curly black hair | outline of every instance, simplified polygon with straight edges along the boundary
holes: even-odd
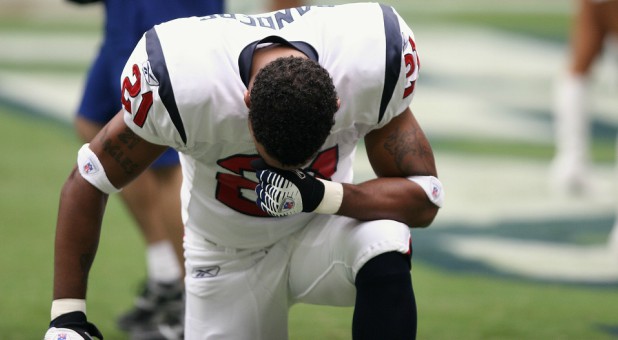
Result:
[[[263,145],[268,154],[285,166],[294,166],[301,165],[315,155],[328,136],[334,123],[334,115],[338,108],[336,91],[330,74],[316,62],[310,59],[295,57],[285,57],[274,60],[261,69],[256,76],[250,93],[251,101],[249,117],[256,141]]]

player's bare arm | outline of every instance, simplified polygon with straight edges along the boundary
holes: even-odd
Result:
[[[406,177],[415,176],[437,176],[436,168],[432,149],[424,133],[409,108],[381,129],[373,131],[365,137],[366,150],[371,164],[378,178],[357,185],[349,184],[343,184],[344,192],[341,206],[337,214],[364,220],[389,219],[400,221],[412,227],[426,227],[433,221],[439,208],[429,200],[425,191],[417,184],[411,181]]]
[[[168,147],[150,143],[138,136],[129,128],[125,124],[123,118],[123,112],[119,112],[101,131],[90,143],[90,149],[97,155],[104,167],[107,175],[112,184],[118,188],[123,187],[135,178],[149,166]]]
[[[59,213],[57,221],[55,245],[54,299],[71,298],[84,299],[86,294],[86,285],[88,273],[96,252],[99,239],[100,223],[107,200],[107,196],[84,180],[75,167],[64,185],[61,193]]]
[[[88,274],[97,250],[102,220],[108,195],[86,180],[75,167],[65,183],[61,193],[55,243],[54,299],[70,298],[85,299]],[[121,188],[128,183],[144,170],[164,151],[165,147],[148,143],[136,135],[126,126],[120,113],[102,129],[89,145],[90,149],[98,159],[105,170],[105,174],[114,187]]]
[[[368,135],[365,141],[368,154],[370,155],[370,161],[373,169],[379,177],[405,177],[414,175],[437,176],[436,168],[432,149],[423,131],[417,122],[409,109],[394,119],[390,124],[379,130],[377,130]]]
[[[314,178],[301,169],[292,170],[280,168],[263,162],[253,163],[259,183],[256,188],[258,206],[272,216],[287,216],[301,212],[312,212],[324,214],[337,214],[363,220],[391,219],[404,223],[411,227],[426,227],[434,220],[443,198],[441,185],[436,177],[436,171],[433,153],[427,139],[410,110],[406,109],[402,114],[392,120],[385,126],[368,134],[364,139],[370,161],[378,178],[359,184],[343,184]]]

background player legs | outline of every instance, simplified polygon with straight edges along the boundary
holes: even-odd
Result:
[[[181,205],[179,197],[180,194],[179,189],[182,183],[182,171],[180,166],[170,166],[153,169],[153,174],[156,178],[159,189],[159,194],[158,201],[165,212],[161,215],[162,219],[163,228],[166,232],[166,239],[171,241],[179,264],[180,262],[181,277],[184,277],[184,260],[183,247],[184,227],[182,223],[181,210]]]
[[[147,262],[149,279],[160,282],[170,283],[177,280],[183,276],[183,270],[178,264],[183,262],[181,245],[183,229],[180,214],[180,206],[174,202],[173,196],[179,196],[178,186],[174,187],[173,184],[181,181],[181,172],[178,166],[150,169],[122,190],[121,196],[125,204],[136,221],[145,240],[149,253]]]
[[[566,74],[557,85],[555,96],[555,133],[556,153],[552,162],[551,179],[554,188],[561,192],[569,194],[584,194],[591,189],[589,181],[590,176],[588,170],[590,163],[590,123],[587,92],[590,73],[592,66],[602,52],[608,34],[618,32],[618,1],[613,0],[605,1],[579,0],[571,36],[570,60]]]

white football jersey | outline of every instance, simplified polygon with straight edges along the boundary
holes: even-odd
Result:
[[[249,163],[258,156],[248,129],[248,110],[243,100],[249,78],[252,54],[259,43],[284,43],[299,49],[323,66],[332,77],[341,102],[331,134],[308,169],[324,178],[339,182],[352,182],[352,165],[357,142],[369,132],[386,124],[410,105],[418,73],[419,65],[412,31],[392,7],[373,3],[356,3],[336,6],[308,6],[255,15],[225,14],[178,19],[156,26],[145,34],[127,62],[121,80],[123,105],[126,123],[136,134],[153,143],[171,146],[180,152],[184,178],[181,193],[184,225],[212,242],[225,246],[242,248],[267,246],[303,227],[315,215],[306,213],[284,218],[269,218],[255,204],[256,175]]]

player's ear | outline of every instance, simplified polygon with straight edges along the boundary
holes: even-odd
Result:
[[[337,98],[337,109],[339,109],[341,104],[340,100],[341,99]]]
[[[244,93],[244,99],[245,105],[248,107],[246,108],[250,108],[250,94],[248,90],[247,89]]]

